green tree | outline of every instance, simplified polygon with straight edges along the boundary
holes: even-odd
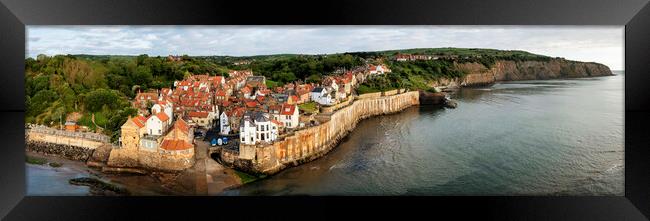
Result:
[[[118,107],[119,103],[117,94],[112,91],[105,89],[101,89],[94,90],[86,94],[84,101],[85,105],[87,111],[94,112],[101,111],[104,106],[108,106],[109,108],[114,109]]]

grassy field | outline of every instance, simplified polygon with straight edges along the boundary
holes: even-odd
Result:
[[[316,103],[317,102],[312,101],[310,102],[309,102],[298,105],[299,109],[300,110],[309,113],[314,113],[318,112],[318,107]]]
[[[357,93],[360,95],[362,94],[371,93],[380,92],[380,90],[378,89],[369,87],[369,86],[361,84],[357,89]]]

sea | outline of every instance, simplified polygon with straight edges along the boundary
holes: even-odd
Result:
[[[624,72],[618,70],[613,76],[571,79],[506,82],[478,88],[464,88],[452,94],[451,98],[459,101],[456,109],[423,105],[409,108],[400,113],[375,117],[364,120],[333,150],[324,157],[305,164],[287,169],[275,175],[223,193],[227,195],[424,195],[553,196],[624,196]]]

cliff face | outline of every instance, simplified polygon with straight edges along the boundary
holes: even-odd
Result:
[[[467,73],[465,77],[461,79],[441,79],[431,84],[431,86],[444,86],[448,87],[465,86],[473,86],[490,84],[501,81],[534,80],[539,80],[565,78],[571,78],[605,76],[613,75],[611,71],[607,66],[601,64],[595,63],[577,62],[558,59],[553,59],[549,61],[508,61],[502,60],[498,61],[490,69],[479,63],[455,63],[456,68]]]

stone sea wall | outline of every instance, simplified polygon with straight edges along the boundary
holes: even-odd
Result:
[[[72,160],[85,162],[92,156],[95,149],[107,143],[97,141],[97,140],[86,139],[82,137],[68,136],[50,132],[55,130],[53,129],[40,129],[29,129],[25,131],[26,151],[39,153],[47,155],[57,156]],[[68,134],[71,132],[66,132],[62,134]]]
[[[272,144],[262,145],[241,145],[239,152],[222,151],[221,156],[223,163],[241,170],[254,173],[274,174],[287,167],[301,164],[318,158],[327,153],[338,144],[338,142],[354,129],[359,121],[366,118],[378,115],[396,113],[408,107],[419,104],[419,93],[414,91],[389,96],[385,96],[354,100],[352,104],[332,113],[328,120],[316,126],[297,131]]]
[[[50,143],[68,146],[73,146],[91,149],[94,149],[105,144],[105,142],[101,142],[96,140],[92,140],[79,137],[74,137],[55,134],[45,133],[38,132],[34,130],[27,130],[26,134],[29,140],[29,141]]]
[[[194,149],[192,148],[187,150],[179,151],[163,152],[163,150],[151,151],[141,150],[123,149],[117,148],[111,150],[110,155],[106,164],[110,167],[117,168],[140,168],[149,170],[170,171],[177,171],[186,169],[194,165],[195,160],[194,155]]]
[[[32,152],[41,153],[41,154],[57,156],[72,160],[81,161],[85,162],[93,153],[94,149],[83,147],[68,145],[53,143],[38,141],[27,140],[26,145],[26,150]]]

